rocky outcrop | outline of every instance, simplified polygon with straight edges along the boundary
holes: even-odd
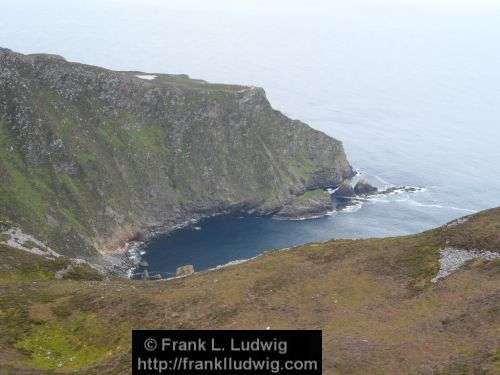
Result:
[[[358,181],[354,187],[354,193],[357,195],[367,195],[376,194],[378,191],[378,189],[367,182],[365,181]]]
[[[396,187],[391,187],[379,192],[379,194],[393,194],[408,193],[412,193],[421,191],[425,190],[423,188],[410,186],[398,186]]]
[[[449,247],[440,250],[440,257],[439,262],[440,266],[439,271],[435,277],[430,281],[434,283],[448,276],[463,266],[469,261],[475,259],[492,260],[499,259],[500,255],[498,252],[475,250],[466,250]]]
[[[340,142],[298,121],[290,119],[272,108],[261,88],[209,83],[182,75],[152,74],[137,72],[118,72],[66,61],[61,57],[50,55],[24,55],[0,48],[0,220],[9,220],[64,255],[90,257],[124,246],[126,241],[153,230],[164,231],[190,219],[229,211],[274,212],[294,196],[306,190],[336,186],[353,174]]]
[[[334,191],[332,195],[335,197],[342,198],[350,198],[355,196],[356,194],[353,188],[349,182],[344,182]]]
[[[308,191],[304,194],[293,199],[272,216],[276,219],[294,220],[314,218],[320,217],[325,215],[333,209],[332,202],[330,195],[327,191],[322,190]]]
[[[185,266],[178,267],[176,271],[176,277],[181,277],[188,276],[194,273],[194,266],[192,265],[183,265]]]

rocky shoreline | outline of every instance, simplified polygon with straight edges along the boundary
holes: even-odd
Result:
[[[317,190],[309,191],[301,195],[294,198],[273,215],[273,219],[282,220],[301,220],[317,218],[324,216],[333,210],[332,201],[329,192],[319,189]]]
[[[370,197],[378,195],[389,195],[407,192],[411,193],[422,190],[419,187],[403,186],[392,187],[381,190],[362,180],[355,183],[346,181],[335,188],[331,188],[326,190],[320,189],[311,190],[299,195],[295,196],[278,209],[267,211],[260,211],[256,209],[238,209],[218,211],[213,213],[195,214],[188,219],[184,219],[174,224],[154,227],[139,231],[122,246],[117,248],[113,251],[103,255],[105,265],[100,267],[107,273],[129,277],[141,277],[142,273],[134,271],[148,268],[141,265],[144,248],[149,240],[159,235],[167,234],[186,227],[194,225],[201,220],[221,215],[242,213],[262,216],[269,215],[276,220],[307,220],[319,218],[329,215],[333,212],[345,210],[358,205]]]
[[[106,258],[113,261],[113,270],[120,270],[119,272],[122,276],[133,277],[142,277],[142,273],[135,273],[135,271],[141,268],[142,256],[145,252],[144,247],[149,240],[157,236],[167,234],[194,225],[204,219],[222,215],[243,213],[249,215],[256,215],[261,216],[272,215],[272,218],[278,220],[304,220],[322,217],[332,212],[333,208],[330,194],[327,190],[319,189],[315,189],[294,197],[288,202],[277,209],[276,208],[268,210],[252,209],[241,210],[241,209],[219,211],[209,214],[200,214],[194,215],[190,218],[171,225],[155,227],[140,231],[130,240],[110,254],[106,254]]]

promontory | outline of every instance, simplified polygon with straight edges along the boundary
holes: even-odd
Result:
[[[262,88],[210,83],[181,75],[135,72],[120,72],[67,61],[61,56],[42,54],[25,55],[0,48],[0,220],[6,225],[34,238],[56,252],[69,256],[96,260],[100,254],[119,249],[128,241],[153,230],[167,230],[189,219],[235,211],[262,214],[276,212],[291,200],[309,190],[337,186],[354,174],[340,142],[273,109]]]

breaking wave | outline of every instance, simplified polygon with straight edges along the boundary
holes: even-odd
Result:
[[[433,203],[423,203],[411,198],[410,196],[417,193],[423,193],[428,191],[429,188],[417,186],[397,186],[379,176],[375,175],[371,177],[380,183],[378,192],[372,195],[364,196],[353,196],[350,201],[346,203],[341,203],[337,205],[336,212],[351,213],[359,211],[365,203],[397,203],[406,204],[411,206],[435,209],[452,210],[469,213],[475,212],[474,210],[453,206],[449,206]],[[328,193],[332,194],[338,189],[328,189]],[[356,176],[365,174],[360,171],[356,171]]]

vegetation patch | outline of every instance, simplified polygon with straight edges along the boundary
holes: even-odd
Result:
[[[289,279],[285,275],[281,274],[277,274],[275,275],[267,276],[256,280],[252,288],[253,293],[259,296],[264,296],[268,294],[273,293],[289,285]]]
[[[103,276],[96,270],[84,263],[80,264],[73,264],[71,259],[64,257],[60,257],[51,259],[26,252],[26,251],[13,248],[0,244],[0,256],[3,261],[3,269],[0,273],[0,281],[20,282],[23,281],[45,281],[54,280],[56,272],[66,269],[69,271],[64,274],[64,279],[85,280],[102,280]],[[24,243],[25,246],[28,242],[28,246],[39,247],[34,243],[30,244],[31,240]]]
[[[364,245],[369,249],[374,249],[367,260],[363,262],[366,269],[378,275],[384,275],[401,278],[405,280],[409,289],[413,292],[421,291],[431,284],[431,279],[439,272],[439,251],[441,247],[436,239],[431,237],[427,238],[423,238],[418,236],[409,236],[397,238],[365,240],[359,243]]]
[[[76,369],[90,365],[112,355],[115,351],[120,349],[121,340],[108,335],[107,325],[92,314],[77,313],[68,320],[60,321],[51,321],[34,328],[28,335],[14,345],[17,349],[27,352],[30,356],[29,365],[39,369]]]
[[[86,264],[76,264],[74,265],[70,265],[67,271],[63,276],[64,279],[79,280],[101,280],[105,277],[98,272],[98,271]]]
[[[306,191],[305,193],[294,198],[294,201],[298,203],[306,203],[311,200],[318,200],[323,198],[327,195],[329,198],[329,193],[321,189],[316,189],[318,190],[314,190]]]
[[[212,309],[208,315],[209,319],[213,321],[215,324],[220,325],[224,324],[228,322],[237,315],[239,311],[237,307],[231,306],[216,306]]]
[[[0,232],[6,231],[12,227],[13,225],[10,221],[6,220],[0,220]]]

